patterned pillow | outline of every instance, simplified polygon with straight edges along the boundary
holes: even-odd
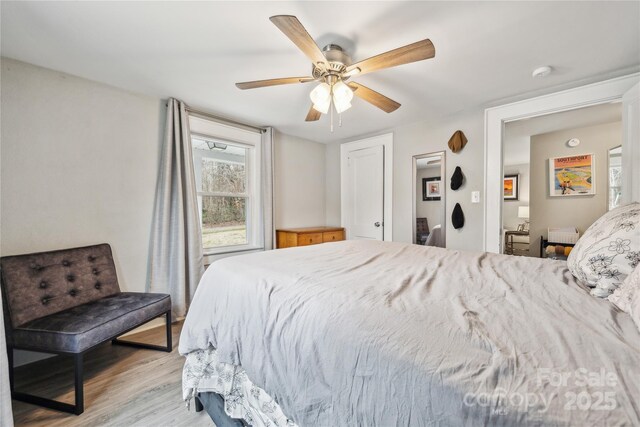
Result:
[[[630,302],[629,309],[629,313],[631,316],[639,331],[640,331],[640,289],[637,289]]]
[[[569,270],[579,281],[593,288],[591,294],[598,297],[606,298],[618,287],[640,262],[640,203],[634,202],[607,212],[592,225],[579,240],[570,254],[567,261]]]
[[[640,266],[637,266],[629,276],[624,281],[621,286],[614,291],[608,298],[609,301],[613,303],[623,311],[629,313],[631,309],[631,304],[634,299],[636,294],[640,294]],[[640,314],[640,307],[638,307],[638,314]]]

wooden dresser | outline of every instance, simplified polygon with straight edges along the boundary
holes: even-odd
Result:
[[[291,247],[311,245],[335,241],[340,241],[345,239],[345,232],[343,227],[309,227],[307,228],[302,228],[280,229],[276,230],[276,240],[277,248],[286,248]]]

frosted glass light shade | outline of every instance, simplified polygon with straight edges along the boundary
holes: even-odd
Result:
[[[310,93],[310,98],[314,105],[315,104],[322,105],[326,102],[330,102],[331,96],[331,87],[326,83],[321,83],[313,89]]]
[[[351,107],[351,101],[353,98],[353,92],[343,81],[338,81],[332,86],[333,99],[336,110],[339,114],[345,111]]]
[[[331,102],[331,98],[328,98],[325,102],[325,100],[317,103],[313,103],[313,108],[323,114],[327,114],[330,107]]]
[[[342,81],[339,81],[334,84],[332,89],[333,93],[334,101],[350,103],[354,95],[352,90]]]
[[[334,103],[336,110],[337,113],[340,114],[345,111],[349,109],[352,106],[349,100],[340,100],[340,101],[334,97]]]

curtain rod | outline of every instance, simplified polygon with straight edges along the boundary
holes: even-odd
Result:
[[[186,106],[186,111],[192,113],[206,117],[222,123],[223,124],[230,124],[246,128],[262,133],[266,132],[266,129],[262,127],[258,127],[239,122],[225,118],[214,115],[210,113],[192,108],[193,107]]]

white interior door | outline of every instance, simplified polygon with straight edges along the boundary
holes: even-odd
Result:
[[[384,145],[379,145],[371,147],[350,151],[347,158],[347,189],[348,193],[347,200],[348,206],[345,206],[347,214],[347,222],[346,227],[350,239],[367,239],[384,240]]]
[[[622,120],[623,130],[623,134],[622,175],[623,179],[622,188],[623,203],[627,203],[631,201],[640,201],[640,83],[638,83],[623,95],[623,116]]]

